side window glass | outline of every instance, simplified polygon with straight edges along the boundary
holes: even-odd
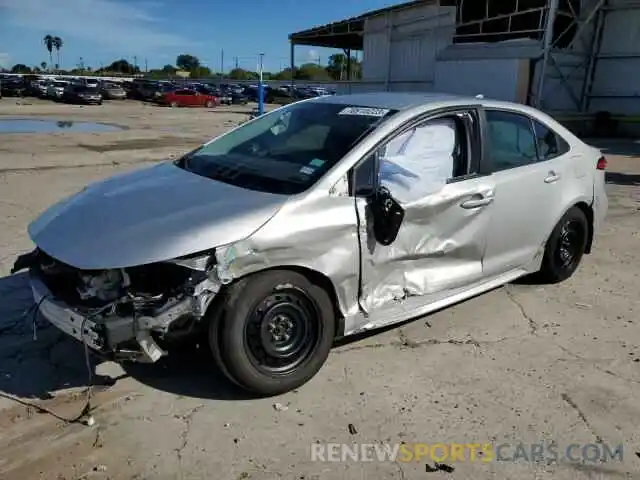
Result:
[[[486,111],[489,141],[489,152],[494,168],[494,172],[527,165],[537,161],[536,141],[529,118],[515,113],[500,111]]]
[[[539,158],[542,161],[548,160],[564,154],[568,152],[568,145],[561,137],[552,130],[540,123],[534,120],[534,129],[537,141],[537,145]]]
[[[456,119],[449,117],[428,121],[394,138],[380,148],[379,153],[380,164],[379,168],[380,184],[388,189],[395,198],[402,203],[413,202],[439,191],[446,185],[447,181],[454,176],[454,166],[457,156],[459,140]]]

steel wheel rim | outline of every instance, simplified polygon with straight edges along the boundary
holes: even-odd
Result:
[[[272,292],[254,306],[249,316],[245,331],[245,344],[248,355],[252,363],[258,370],[271,375],[286,375],[304,363],[313,353],[320,337],[320,324],[317,320],[319,315],[314,301],[303,291],[293,288],[289,288]]]
[[[583,227],[581,223],[574,220],[570,220],[563,225],[561,229],[555,256],[557,266],[563,269],[571,269],[577,264],[582,252],[584,233]]]

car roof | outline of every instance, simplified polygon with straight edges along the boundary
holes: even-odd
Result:
[[[330,103],[397,110],[407,110],[411,108],[423,106],[431,106],[435,108],[459,105],[481,105],[485,107],[516,109],[524,113],[532,114],[534,109],[521,104],[476,97],[442,93],[404,92],[371,92],[367,93],[345,94],[313,98],[310,102]]]

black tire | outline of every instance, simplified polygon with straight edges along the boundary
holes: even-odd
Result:
[[[214,358],[222,371],[230,380],[246,390],[262,396],[276,395],[295,389],[310,380],[320,369],[328,357],[335,335],[335,319],[332,301],[326,291],[298,273],[284,270],[274,270],[256,274],[241,280],[229,287],[218,311],[212,313],[209,328],[209,341]],[[277,352],[278,348],[291,348],[289,355]],[[283,339],[286,343],[277,343]]]
[[[539,279],[545,283],[559,283],[571,277],[577,269],[585,252],[588,240],[589,230],[588,221],[583,211],[576,207],[572,207],[565,214],[554,228],[547,242],[541,268],[539,272]]]

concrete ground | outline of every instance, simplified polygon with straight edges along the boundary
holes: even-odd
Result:
[[[610,214],[593,250],[572,279],[557,286],[510,285],[425,318],[335,348],[324,368],[307,386],[278,398],[252,400],[231,386],[215,370],[206,354],[196,351],[177,354],[156,365],[121,367],[112,363],[97,364],[92,403],[95,426],[64,422],[77,416],[83,408],[88,377],[82,346],[42,324],[34,340],[32,317],[22,315],[32,304],[24,274],[8,276],[14,257],[32,247],[26,233],[27,223],[53,202],[95,180],[179,154],[247,117],[236,108],[200,109],[170,109],[116,101],[99,107],[77,107],[30,100],[20,106],[13,99],[0,100],[0,119],[13,115],[70,121],[89,120],[125,125],[130,129],[115,133],[0,135],[0,383],[0,461],[1,479],[323,479],[419,479],[423,478],[496,479],[640,478],[640,301],[638,297],[640,248],[640,149],[628,142],[601,142],[609,156]],[[623,459],[608,462],[528,461],[521,454],[518,461],[449,461],[436,472],[431,458],[415,462],[312,462],[311,444],[446,443],[510,444],[501,454],[513,455],[516,446],[554,442],[562,454],[567,445],[603,442],[613,448],[623,444]],[[15,397],[48,409],[53,415],[6,398]]]

